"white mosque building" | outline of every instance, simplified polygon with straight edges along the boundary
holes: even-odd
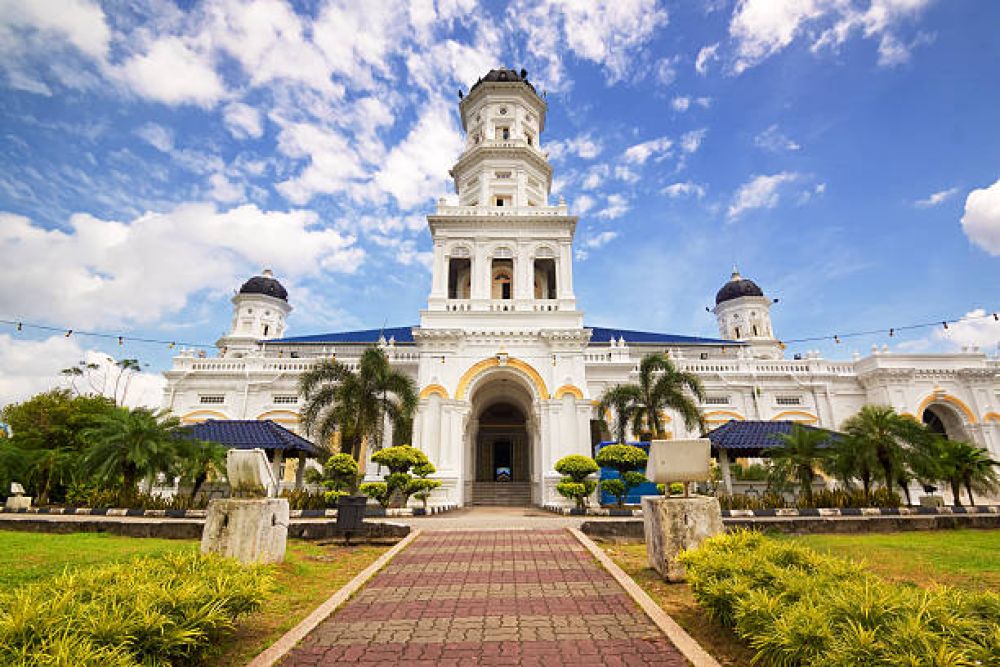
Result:
[[[164,405],[189,424],[206,420],[269,419],[298,431],[298,377],[320,359],[333,358],[352,366],[367,346],[380,345],[394,366],[414,377],[421,395],[411,440],[435,462],[442,485],[432,502],[462,505],[499,499],[539,505],[566,502],[553,490],[559,478],[552,465],[567,454],[591,454],[595,436],[595,402],[609,385],[635,381],[640,358],[655,352],[667,354],[681,369],[698,374],[707,392],[702,411],[710,427],[732,420],[785,420],[835,429],[866,404],[884,404],[915,417],[951,438],[975,442],[1000,459],[1000,362],[973,348],[947,354],[899,354],[873,348],[869,357],[831,361],[814,353],[786,360],[769,318],[770,300],[756,284],[735,272],[715,296],[719,339],[586,326],[573,289],[573,242],[577,221],[564,202],[549,204],[552,170],[542,145],[547,105],[521,71],[494,69],[474,85],[459,106],[467,142],[452,171],[459,204],[440,203],[427,220],[433,240],[433,271],[428,301],[416,326],[287,337],[285,319],[292,309],[287,292],[269,271],[248,280],[234,297],[231,331],[218,341],[218,358],[181,351],[167,375]],[[677,415],[666,415],[671,438],[693,437]],[[497,469],[509,469],[511,482],[497,484]]]

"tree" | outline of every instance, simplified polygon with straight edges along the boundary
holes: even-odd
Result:
[[[636,385],[616,385],[605,390],[599,402],[598,409],[606,427],[611,433],[616,442],[624,444],[628,427],[633,420],[638,410],[641,399],[641,393]],[[607,424],[605,415],[610,413],[612,417],[612,424]]]
[[[889,492],[901,477],[901,472],[905,470],[907,457],[918,447],[927,441],[930,435],[923,426],[911,418],[900,415],[890,406],[866,405],[860,411],[845,422],[843,430],[859,449],[864,452],[863,457],[875,460],[882,473],[882,480]]]
[[[700,432],[704,426],[703,418],[696,402],[692,400],[692,395],[700,401],[704,399],[704,392],[700,379],[694,374],[678,370],[672,361],[662,354],[656,353],[645,356],[640,362],[638,383],[634,386],[638,388],[639,400],[633,416],[633,432],[640,432],[644,427],[651,432],[653,439],[657,438],[663,433],[661,414],[668,408],[678,411],[689,431],[698,428]]]
[[[316,433],[324,443],[329,442],[338,430],[354,461],[361,461],[365,442],[371,443],[374,448],[380,447],[386,417],[402,427],[411,417],[418,400],[415,384],[409,376],[392,369],[387,358],[381,350],[373,347],[365,350],[358,364],[358,371],[353,371],[343,364],[334,360],[323,360],[300,378],[300,391],[306,399],[301,419],[308,435]]]
[[[84,437],[91,443],[83,460],[84,468],[102,484],[113,487],[117,486],[126,493],[135,492],[139,480],[146,478],[150,480],[160,473],[170,473],[176,466],[179,420],[167,411],[155,411],[145,408],[135,408],[117,407],[111,412],[96,419],[94,425],[84,431]]]
[[[645,467],[648,457],[641,448],[623,444],[616,444],[603,447],[596,456],[596,463],[601,466],[616,470],[620,474],[620,479],[609,479],[601,482],[602,489],[616,496],[619,507],[623,506],[629,490],[645,482],[646,478],[637,470]]]
[[[961,506],[960,492],[962,487],[966,489],[971,506],[975,506],[973,492],[986,493],[995,493],[1000,487],[1000,477],[995,469],[1000,463],[990,458],[988,451],[965,442],[940,439],[939,444],[941,476],[951,485],[955,506]]]
[[[593,492],[596,487],[596,481],[589,477],[599,471],[599,466],[592,458],[581,455],[569,455],[558,460],[553,468],[565,477],[556,485],[556,491],[564,497],[575,500],[577,507],[581,509],[585,508],[587,499]]]
[[[420,485],[413,485],[413,478],[409,471],[413,468],[430,465],[428,458],[421,450],[408,445],[403,445],[383,449],[372,455],[372,461],[389,469],[389,474],[385,476],[386,491],[389,501],[404,508],[411,494],[419,490]]]
[[[779,445],[769,450],[772,461],[776,466],[784,466],[798,480],[802,494],[808,503],[812,504],[812,485],[816,475],[816,471],[824,466],[830,455],[828,448],[831,440],[831,433],[817,429],[807,429],[795,423],[790,433],[778,435]]]
[[[175,442],[175,472],[180,478],[180,485],[190,485],[190,498],[194,500],[205,482],[212,477],[221,477],[226,469],[226,448],[218,443],[182,437],[178,437]]]
[[[435,466],[429,461],[414,466],[412,471],[416,478],[412,479],[407,488],[408,492],[421,501],[425,510],[427,509],[427,502],[432,492],[436,489],[442,486],[442,481],[427,478],[436,472]]]
[[[849,436],[845,436],[832,440],[829,455],[823,465],[825,471],[843,484],[845,488],[853,488],[854,479],[860,481],[866,499],[870,497],[871,491],[871,486],[878,464],[873,450],[857,439]]]

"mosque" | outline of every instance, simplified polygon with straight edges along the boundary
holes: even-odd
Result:
[[[285,321],[292,308],[287,291],[268,270],[246,281],[234,297],[231,330],[219,340],[217,358],[182,350],[166,375],[165,405],[188,424],[211,420],[270,420],[298,431],[298,377],[319,359],[335,358],[351,367],[366,347],[379,345],[394,366],[415,378],[420,397],[411,440],[436,464],[442,484],[431,503],[465,505],[483,501],[542,505],[566,503],[554,488],[559,478],[552,465],[564,455],[590,453],[599,434],[594,404],[607,387],[635,380],[640,359],[653,352],[667,354],[680,369],[698,374],[707,392],[701,410],[710,428],[734,420],[789,421],[835,429],[866,404],[884,404],[911,415],[947,437],[975,442],[1000,459],[1000,363],[974,347],[947,354],[902,354],[874,348],[868,357],[832,361],[813,353],[787,360],[769,319],[772,301],[757,284],[735,271],[714,297],[719,338],[709,338],[587,326],[573,290],[573,242],[577,221],[564,202],[549,203],[553,171],[541,142],[548,106],[522,71],[496,69],[479,80],[458,104],[467,144],[451,171],[458,197],[456,206],[441,200],[427,219],[434,246],[430,294],[416,326],[288,336]],[[677,414],[665,416],[670,438],[692,437]],[[285,480],[294,480],[293,466],[286,465]]]

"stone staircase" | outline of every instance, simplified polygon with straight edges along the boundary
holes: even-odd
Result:
[[[531,482],[477,482],[471,485],[470,496],[467,500],[467,505],[488,506],[531,506]]]

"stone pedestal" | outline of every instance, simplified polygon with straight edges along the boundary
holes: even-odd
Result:
[[[24,509],[30,509],[32,502],[32,497],[24,496],[11,496],[6,499],[5,508],[14,511]]]
[[[719,503],[715,497],[695,496],[687,498],[673,498],[658,496],[648,496],[642,498],[642,504],[648,563],[668,581],[675,582],[684,581],[685,570],[676,558],[683,550],[697,547],[705,540],[724,531]]]
[[[214,553],[239,560],[244,563],[280,563],[284,560],[289,522],[289,505],[287,499],[278,498],[240,499],[231,498],[210,500],[202,536],[201,553]]]
[[[920,498],[919,502],[921,507],[944,507],[944,497],[937,495],[925,495]]]

